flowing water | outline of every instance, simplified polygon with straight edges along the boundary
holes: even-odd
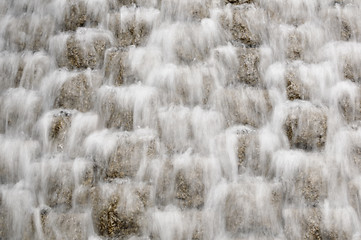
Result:
[[[130,239],[135,240],[240,239],[361,239],[361,2],[357,0],[1,0],[0,5],[0,239]]]

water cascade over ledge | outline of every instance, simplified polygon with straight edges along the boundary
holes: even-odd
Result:
[[[130,239],[135,240],[289,240],[318,239],[361,240],[361,1],[354,0],[1,0],[0,5],[0,240],[70,240]]]

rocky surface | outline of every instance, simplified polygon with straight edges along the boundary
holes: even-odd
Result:
[[[296,1],[260,0],[23,0],[0,4],[0,239],[125,239],[134,240],[157,239],[165,240],[248,239],[355,239],[360,238],[361,110],[361,24],[359,18],[361,3],[352,0]]]
[[[92,109],[93,101],[93,97],[94,93],[92,87],[92,83],[89,78],[86,74],[80,74],[66,81],[62,86],[60,90],[59,96],[55,99],[54,108],[72,109],[76,109],[82,112],[86,112]]]
[[[292,109],[286,119],[284,127],[285,134],[286,134],[290,144],[292,147],[299,148],[307,150],[311,150],[317,148],[323,148],[325,144],[327,135],[327,117],[323,111],[314,107],[308,110],[305,110],[299,107]]]

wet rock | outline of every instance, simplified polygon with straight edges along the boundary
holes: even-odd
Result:
[[[238,48],[237,55],[238,53],[239,66],[238,73],[237,75],[240,82],[248,84],[252,86],[259,86],[260,84],[259,62],[260,61],[259,50],[254,48]]]
[[[44,52],[38,52],[34,53],[30,52],[25,52],[21,54],[9,54],[5,53],[0,56],[0,68],[3,74],[0,77],[0,85],[1,91],[5,91],[9,88],[15,88],[22,87],[26,89],[33,90],[39,89],[41,82],[42,78],[47,74],[48,74],[52,64],[51,58]]]
[[[115,92],[112,92],[106,96],[102,99],[100,107],[100,111],[102,114],[101,116],[104,118],[105,122],[105,126],[108,128],[120,128],[125,130],[126,131],[131,131],[133,128],[133,112],[131,108],[129,108],[123,107],[118,105]]]
[[[283,210],[283,216],[285,220],[285,234],[287,238],[292,239],[307,239],[318,240],[322,239],[321,226],[322,214],[319,208],[313,208],[287,209],[287,208]]]
[[[287,44],[287,48],[286,57],[291,60],[295,60],[302,59],[302,58],[304,54],[304,41],[303,37],[300,32],[296,31],[294,31],[289,34]]]
[[[361,171],[361,143],[357,144],[356,143],[353,147],[352,145],[351,154],[351,160],[353,160],[353,161],[360,171]]]
[[[280,230],[281,226],[278,225],[281,217],[281,201],[272,202],[273,191],[277,191],[277,187],[274,185],[258,182],[253,183],[242,183],[231,188],[226,198],[225,205],[225,224],[226,230],[232,234],[232,236],[240,236],[245,232],[254,234],[257,236],[275,236]],[[262,196],[262,200],[258,197]]]
[[[361,90],[358,92],[360,92],[358,96],[356,98],[352,98],[348,93],[344,94],[339,98],[337,103],[339,111],[344,120],[348,123],[361,120]]]
[[[55,20],[52,16],[46,15],[48,16],[41,16],[33,15],[31,19],[31,22],[29,28],[29,35],[28,40],[26,44],[26,48],[33,51],[46,50],[48,47],[48,42],[50,38],[54,33],[55,29]]]
[[[65,47],[61,53],[57,53],[62,56],[57,56],[57,60],[59,67],[66,67],[70,69],[101,68],[103,64],[104,60],[105,51],[111,44],[112,40],[108,32],[105,32],[88,29],[79,29],[76,34],[72,34],[67,37]]]
[[[88,233],[90,229],[89,224],[88,218],[88,214],[84,213],[59,213],[45,209],[40,211],[40,215],[44,237],[48,239],[56,239],[60,231],[61,235],[67,239],[78,240],[84,240],[89,238]]]
[[[90,52],[87,56],[81,46],[79,41],[73,36],[72,36],[68,38],[66,45],[66,57],[67,55],[68,64],[67,64],[70,69],[77,68],[81,69],[84,68],[91,67],[89,68],[94,68],[96,63],[95,55],[94,52]]]
[[[72,109],[76,109],[82,112],[86,112],[92,109],[93,103],[93,91],[92,84],[88,76],[84,73],[80,73],[65,82],[62,86],[59,94],[54,103],[54,108]]]
[[[16,84],[27,89],[39,89],[42,80],[49,72],[52,66],[52,61],[51,57],[44,52],[40,52],[32,53],[28,52],[22,56],[22,60],[19,65],[18,71],[15,80]]]
[[[117,135],[116,145],[107,158],[108,159],[95,159],[96,163],[96,170],[97,180],[108,180],[128,178],[133,179],[136,175],[143,159],[150,160],[157,156],[158,149],[157,144],[157,139],[155,135],[150,132],[144,132],[140,130],[132,133],[127,133],[127,132]]]
[[[21,79],[24,66],[24,63],[21,58],[18,54],[11,54],[2,53],[0,56],[0,69],[2,73],[0,76],[0,87],[1,91],[0,92],[2,92],[10,88],[14,88],[19,86],[20,80]]]
[[[310,169],[310,170],[306,172],[302,172],[298,175],[295,183],[298,193],[295,194],[298,195],[299,192],[308,206],[316,206],[321,202],[327,197],[327,186],[325,180],[322,175],[322,173],[320,173],[315,169]]]
[[[322,210],[322,223],[320,228],[321,230],[322,239],[353,239],[353,234],[358,227],[359,224],[354,220],[355,213],[353,209],[348,206],[342,207],[337,207],[331,208],[326,205]]]
[[[176,4],[171,0],[162,0],[161,3],[162,15],[162,19],[169,18],[170,15],[174,21],[180,20],[183,21],[199,21],[204,18],[208,18],[210,14],[209,9],[212,1],[207,0],[203,1],[197,0],[185,0]]]
[[[107,170],[106,171],[106,178],[124,178],[129,177],[131,178],[135,176],[139,168],[140,160],[138,157],[134,157],[135,153],[136,155],[138,151],[142,149],[126,140],[124,142],[122,141],[117,148],[114,154],[110,157]]]
[[[30,17],[25,15],[23,16],[18,18],[14,18],[10,19],[8,23],[4,22],[4,29],[5,35],[4,33],[5,40],[9,46],[9,49],[17,51],[21,51],[25,50],[27,42],[28,38],[27,40],[29,29]]]
[[[35,227],[34,216],[30,206],[32,206],[34,200],[29,192],[23,189],[19,189],[15,190],[2,188],[1,190],[2,198],[0,208],[0,226],[2,227],[0,230],[0,237],[4,237],[4,239],[19,239],[30,240],[38,238]]]
[[[236,4],[236,5],[241,4],[249,3],[248,4],[255,2],[253,1],[255,0],[225,0],[225,3]]]
[[[213,97],[212,101],[216,101],[216,105],[218,110],[224,114],[228,126],[239,124],[248,125],[256,128],[261,126],[272,112],[272,105],[270,101],[268,91],[252,88],[242,88],[240,89],[226,89],[226,90],[217,92]]]
[[[172,192],[175,190],[173,189],[174,183],[174,175],[173,173],[174,167],[170,160],[166,160],[160,167],[160,171],[159,175],[156,180],[156,186],[155,190],[156,202],[157,205],[166,206],[172,199]]]
[[[361,83],[361,71],[359,67],[358,68],[359,61],[352,61],[351,59],[347,58],[344,60],[343,61],[343,65],[342,69],[344,78],[357,83]]]
[[[131,45],[135,45],[138,46],[146,42],[147,38],[150,33],[153,24],[159,12],[154,10],[144,10],[143,8],[139,9],[134,7],[122,9],[120,13],[112,13],[109,17],[108,28],[113,34],[117,40],[117,46],[122,47],[127,47]]]
[[[223,15],[221,17],[221,23],[224,29],[227,29],[230,33],[233,41],[237,43],[238,42],[242,44],[246,45],[250,47],[255,47],[261,45],[261,39],[259,34],[255,30],[251,28],[249,23],[251,20],[248,15],[246,11],[250,10],[246,7],[232,7],[232,14],[231,18]]]
[[[40,152],[40,147],[37,142],[28,140],[19,139],[15,139],[4,137],[2,137],[6,135],[0,135],[0,184],[14,184],[20,181],[26,174],[28,170],[29,166],[29,162],[38,157]],[[13,154],[8,154],[10,152]]]
[[[41,15],[35,14],[24,14],[18,17],[13,17],[9,18],[2,23],[4,27],[3,37],[6,44],[11,50],[16,51],[22,51],[26,50],[37,51],[47,48],[49,39],[53,33],[55,28],[55,21],[53,17],[49,15],[39,16]]]
[[[94,189],[93,200],[92,216],[96,232],[101,236],[122,239],[128,238],[131,236],[140,234],[143,225],[144,213],[144,206],[138,195],[130,188],[123,185],[119,185],[114,188],[114,184],[113,187],[109,186],[105,186],[103,189],[101,188]]]
[[[111,1],[113,5],[119,7],[132,5],[137,3],[137,0],[114,0],[112,1]]]
[[[41,177],[45,179],[43,188],[46,192],[46,202],[49,207],[63,211],[68,210],[73,207],[73,204],[76,204],[86,206],[89,204],[89,199],[80,199],[79,188],[88,191],[87,193],[89,196],[89,189],[92,185],[94,181],[94,175],[93,164],[86,162],[80,169],[78,165],[75,171],[73,160],[60,163],[55,163],[49,162],[47,165],[48,172],[44,173]],[[74,199],[75,196],[78,199]]]
[[[64,17],[63,29],[66,31],[74,31],[79,27],[84,27],[87,21],[87,10],[85,2],[81,0],[82,1],[75,1],[67,0],[67,6]]]
[[[7,214],[8,214],[5,208],[6,207],[4,207],[0,205],[0,238],[4,239],[8,238],[9,235],[8,230],[7,223],[8,219]]]
[[[321,149],[323,148],[326,142],[327,124],[327,118],[326,114],[323,110],[313,106],[306,107],[300,106],[296,106],[291,108],[289,113],[285,121],[284,126],[284,131],[289,141],[290,145],[294,148],[298,148],[306,150]]]
[[[73,179],[71,176],[71,169],[65,168],[67,169],[58,169],[53,173],[54,175],[48,177],[47,188],[46,187],[47,195],[47,205],[51,207],[58,207],[67,209],[71,208],[72,204],[72,196],[74,188],[74,184]]]
[[[47,49],[49,39],[54,32],[55,26],[55,21],[52,16],[48,15],[41,16],[37,14],[27,15],[29,14],[25,14],[20,17],[16,18],[10,18],[9,21],[4,23],[4,39],[6,43],[12,50],[19,51],[29,50],[34,51],[38,51],[43,49]]]
[[[117,86],[124,85],[122,84],[126,83],[128,78],[131,78],[131,74],[129,72],[129,67],[127,62],[128,54],[126,51],[114,49],[110,49],[106,51],[105,58],[105,64],[104,62],[105,70],[105,77],[111,80],[110,81],[110,82]]]
[[[351,180],[348,184],[347,186],[349,202],[352,207],[357,211],[361,207],[361,203],[360,199],[361,195],[361,189],[360,180],[357,176],[356,178]],[[360,153],[361,155],[361,151],[360,149]]]
[[[341,40],[345,41],[349,41],[352,38],[353,34],[353,33],[352,29],[350,25],[347,21],[347,20],[342,19],[344,20],[341,20]]]
[[[53,118],[49,131],[49,138],[52,142],[52,143],[56,145],[58,150],[62,150],[64,145],[65,140],[67,135],[67,132],[70,127],[71,123],[71,113],[66,111],[60,111],[59,113],[53,116]]]
[[[12,88],[0,95],[0,133],[19,131],[21,131],[25,134],[30,134],[33,129],[35,123],[40,116],[42,108],[42,98],[34,91],[27,90],[22,88]]]
[[[135,84],[128,86],[116,87],[104,86],[99,89],[97,97],[98,101],[97,109],[104,124],[108,128],[118,128],[126,131],[130,131],[134,129],[134,127],[143,128],[149,127],[153,128],[157,128],[157,118],[155,107],[157,107],[159,99],[158,92],[152,87],[148,87],[137,84]],[[137,96],[143,96],[140,98]]]
[[[238,135],[237,151],[238,165],[238,170],[241,174],[245,169],[249,169],[250,168],[256,171],[259,170],[259,144],[257,132],[254,130],[247,130],[240,132]]]
[[[300,79],[299,75],[296,71],[291,69],[285,73],[286,87],[287,98],[292,101],[297,100],[308,100],[309,98],[308,89],[305,85]]]
[[[175,196],[179,201],[181,207],[189,207],[187,208],[194,207],[199,208],[203,206],[204,202],[204,189],[203,176],[203,172],[202,168],[198,167],[199,168],[183,169],[179,170],[176,174],[175,179]]]

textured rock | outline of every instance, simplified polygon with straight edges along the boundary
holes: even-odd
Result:
[[[130,78],[129,67],[127,63],[127,60],[128,54],[126,51],[114,49],[110,49],[106,51],[105,58],[104,66],[105,68],[105,77],[109,79],[115,85],[119,86],[126,82],[127,82],[127,78]]]
[[[246,130],[244,131],[239,133],[238,136],[237,150],[238,166],[238,170],[240,173],[249,168],[256,171],[260,170],[259,161],[259,144],[257,132],[253,130]]]
[[[79,41],[73,36],[72,36],[68,38],[66,45],[66,54],[68,62],[67,66],[71,69],[76,68],[80,68],[80,69],[89,67],[94,69],[96,62],[95,56],[94,52],[91,52],[87,55],[84,50],[81,46]]]
[[[126,141],[121,143],[120,143],[115,152],[111,157],[106,171],[106,178],[117,178],[134,177],[138,170],[140,162],[140,159],[134,156],[139,148],[137,149],[131,142]]]
[[[216,102],[218,111],[223,113],[229,126],[238,124],[249,125],[253,127],[257,127],[261,126],[272,111],[272,105],[270,101],[268,91],[252,88],[242,88],[240,89],[229,89],[222,91],[216,93],[215,98],[211,100]]]
[[[299,209],[283,209],[283,216],[285,220],[285,235],[290,239],[307,239],[318,240],[323,239],[321,233],[321,224],[322,214],[319,208],[303,208]]]
[[[300,32],[296,31],[294,31],[289,34],[287,44],[287,48],[286,57],[291,60],[295,60],[302,59],[305,45],[303,37]]]
[[[135,177],[139,169],[142,159],[146,158],[146,159],[150,160],[157,156],[157,148],[156,144],[157,140],[155,135],[144,135],[140,132],[136,132],[132,134],[128,133],[120,134],[118,137],[115,148],[110,154],[108,159],[105,160],[105,163],[102,163],[102,159],[96,159],[97,180],[107,180],[127,178],[131,179]],[[142,136],[142,139],[138,139],[139,136]]]
[[[122,47],[126,47],[131,45],[135,45],[137,46],[142,44],[146,41],[152,27],[153,22],[156,18],[157,12],[152,13],[144,12],[144,13],[139,10],[135,8],[130,8],[126,10],[130,12],[111,13],[109,17],[108,28],[113,34],[117,40],[118,46]],[[142,18],[142,14],[147,15],[152,15],[151,20],[144,18]],[[128,16],[123,18],[122,17],[123,15]]]
[[[93,103],[93,90],[91,81],[85,73],[81,73],[66,81],[62,86],[59,94],[54,103],[54,108],[73,109],[77,109],[78,111],[85,112],[89,111],[92,107]]]
[[[175,182],[175,196],[180,202],[180,207],[195,207],[199,208],[203,206],[204,202],[204,190],[203,175],[203,171],[199,166],[198,168],[182,169],[176,173]]]
[[[307,150],[319,149],[323,148],[326,142],[327,124],[327,118],[326,113],[320,109],[316,107],[311,107],[309,108],[297,107],[291,108],[286,120],[284,124],[284,130],[287,137],[291,146],[291,147],[304,149]]]
[[[55,25],[55,21],[54,17],[48,14],[41,15],[36,13],[30,14],[25,13],[18,16],[13,16],[9,18],[3,20],[2,24],[3,28],[3,32],[1,34],[8,47],[13,51],[20,51],[27,50],[36,51],[47,48],[48,41],[50,36],[54,33]]]
[[[111,189],[104,189],[98,188],[94,189],[93,200],[93,209],[92,214],[95,230],[101,236],[122,239],[128,238],[133,235],[139,235],[141,231],[142,222],[144,218],[144,205],[139,196],[135,192],[135,191],[126,186],[120,185],[118,187]]]
[[[338,108],[339,111],[344,120],[348,123],[349,123],[361,120],[361,88],[357,97],[353,98],[348,94],[347,93],[340,96],[337,102]]]
[[[30,134],[34,126],[34,122],[36,122],[40,116],[42,108],[42,99],[35,91],[26,90],[22,88],[12,88],[0,95],[0,133],[19,131],[21,131],[26,134]]]
[[[253,86],[259,86],[260,84],[259,62],[260,61],[259,50],[254,48],[238,48],[238,52],[237,50],[239,63],[238,76],[238,78],[241,83],[245,83],[250,85]]]
[[[133,128],[133,113],[132,109],[123,107],[118,105],[115,93],[114,91],[103,98],[101,103],[100,110],[105,121],[105,124],[107,128],[119,128],[123,129],[127,131],[131,131]]]
[[[347,21],[348,20],[341,20],[341,40],[345,41],[349,41],[352,37],[353,36],[353,32],[351,26]]]
[[[67,37],[65,47],[61,53],[58,53],[57,62],[60,67],[66,67],[70,69],[101,68],[103,65],[104,60],[105,50],[111,46],[112,40],[108,32],[100,31],[89,29],[80,29],[75,34],[71,34]]]
[[[285,73],[286,87],[287,98],[292,101],[297,100],[308,100],[309,98],[309,90],[306,86],[300,79],[298,72],[292,69],[290,69]]]
[[[259,182],[255,183],[245,183],[234,186],[226,197],[225,206],[225,222],[226,230],[230,232],[234,236],[240,236],[245,232],[252,233],[258,236],[276,236],[281,227],[278,224],[281,217],[281,201],[277,200],[273,201],[273,195],[278,191],[276,186]],[[257,199],[262,195],[262,200]]]
[[[53,116],[53,118],[49,131],[49,138],[52,143],[56,146],[58,150],[62,150],[64,146],[64,144],[67,134],[68,129],[70,128],[71,122],[71,113],[70,113],[66,111],[60,111],[59,113]]]
[[[46,186],[47,198],[47,205],[53,208],[55,207],[59,207],[68,209],[71,208],[72,202],[72,196],[74,188],[74,181],[71,175],[72,175],[71,169],[66,168],[64,169],[57,169],[54,171],[52,171],[53,175],[48,177]]]
[[[61,236],[67,239],[72,240],[83,240],[88,239],[88,232],[90,229],[88,223],[88,214],[76,213],[57,213],[46,209],[42,209],[40,213],[42,228],[44,236],[48,239],[56,239],[59,232],[62,232]]]
[[[89,199],[81,199],[82,195],[78,194],[81,192],[89,197],[89,192],[94,182],[94,173],[93,164],[90,162],[83,162],[83,163],[71,161],[63,161],[60,163],[47,163],[46,167],[48,171],[43,173],[37,180],[39,181],[43,181],[43,188],[46,194],[46,204],[53,209],[58,209],[61,211],[68,210],[76,206],[88,206],[90,202]],[[54,161],[60,160],[59,158]]]
[[[225,3],[238,4],[252,3],[255,1],[253,0],[225,0]]]
[[[350,58],[349,60],[346,56],[346,59],[342,59],[343,67],[342,67],[344,78],[353,82],[360,83],[361,83],[361,71],[359,67],[358,68],[359,61],[352,61]]]
[[[29,50],[34,51],[38,51],[47,48],[49,37],[54,33],[55,25],[55,21],[54,17],[47,14],[43,15],[39,15],[34,13],[35,14],[22,14],[22,15],[5,20],[2,24],[4,28],[3,36],[4,40],[11,50],[18,51]]]
[[[245,45],[253,47],[259,46],[261,43],[261,39],[259,34],[254,30],[250,28],[249,22],[251,21],[247,13],[248,10],[247,7],[243,8],[244,7],[232,7],[232,17],[230,18],[226,16],[221,16],[221,22],[222,26],[230,32],[233,41],[237,43],[238,42]]]
[[[296,188],[296,195],[295,199],[300,199],[301,195],[307,205],[315,207],[327,197],[327,187],[326,180],[318,170],[319,169],[307,169],[306,171],[302,171],[296,178],[295,184]]]
[[[79,27],[84,27],[87,21],[87,10],[85,2],[81,0],[79,1],[75,1],[67,0],[67,6],[64,17],[63,29],[66,31],[74,31]]]

